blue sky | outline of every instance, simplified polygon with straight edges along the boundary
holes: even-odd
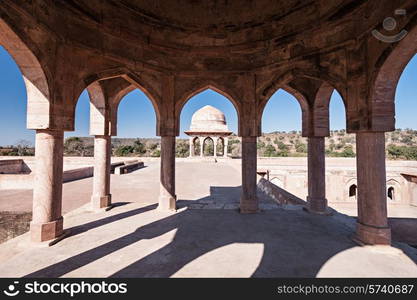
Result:
[[[0,145],[11,145],[23,139],[34,142],[34,130],[26,130],[26,92],[22,76],[14,61],[4,49],[0,46],[0,99],[1,103],[0,120]],[[118,118],[118,137],[155,137],[156,129],[155,115],[152,104],[141,91],[135,90],[126,96],[122,101],[119,107]],[[262,121],[263,132],[301,130],[301,111],[298,103],[292,96],[284,91],[279,90],[272,96],[265,109]],[[417,112],[416,98],[417,70],[417,57],[413,57],[403,73],[398,86],[396,96],[396,112],[397,128],[410,128],[417,129],[417,123],[414,116]],[[208,104],[213,106],[224,112],[230,130],[237,133],[237,114],[231,102],[219,94],[211,90],[206,90],[191,98],[185,105],[181,114],[181,137],[186,137],[183,132],[188,129],[193,112]],[[89,111],[88,94],[84,91],[77,102],[75,132],[67,132],[65,136],[88,136]],[[340,129],[345,128],[345,113],[343,103],[339,95],[336,91],[332,96],[330,107],[330,123],[331,129]]]

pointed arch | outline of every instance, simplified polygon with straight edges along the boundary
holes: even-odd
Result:
[[[263,98],[266,100],[261,102],[258,106],[259,112],[258,111],[259,120],[258,120],[260,128],[262,123],[262,118],[266,106],[269,101],[276,92],[281,89],[294,97],[298,103],[299,103],[302,115],[302,131],[303,135],[307,134],[309,126],[310,113],[310,109],[308,101],[306,97],[302,93],[295,89],[287,85],[280,85],[276,90],[272,90],[267,94],[271,93],[268,98]]]
[[[332,95],[335,90],[331,85],[324,81],[318,90],[315,97],[313,105],[313,136],[330,136],[330,116],[329,118],[330,103]],[[343,96],[342,98],[345,105],[345,114],[347,114],[346,105]]]
[[[214,145],[214,139],[212,137],[208,136],[204,138],[202,143],[203,143],[202,149],[203,151],[203,155],[204,157],[204,153],[206,149],[207,144],[208,140],[209,142],[210,140],[213,147],[213,154],[209,153],[209,156],[214,156],[214,150],[215,152]]]
[[[122,67],[108,69],[97,73],[91,74],[83,80],[83,87],[89,92],[90,100],[90,133],[93,135],[98,133],[103,134],[117,135],[117,113],[120,102],[125,96],[137,88],[144,93],[151,102],[155,112],[157,121],[157,128],[159,127],[160,113],[160,98],[157,92],[138,76],[126,68]],[[73,124],[75,119],[75,109],[78,99],[78,97],[71,110],[71,117]],[[79,89],[80,94],[84,90]]]
[[[347,115],[345,95],[346,95],[345,88],[341,88],[334,80],[325,74],[314,72],[305,71],[298,68],[294,68],[276,77],[261,89],[258,99],[258,121],[260,125],[264,109],[270,98],[280,89],[282,89],[296,98],[300,106],[302,113],[302,135],[305,136],[313,135],[318,136],[327,136],[329,131],[329,104],[333,91],[337,89],[341,96],[345,105],[345,111]],[[302,90],[299,82],[301,79],[314,81],[314,86],[309,90]]]
[[[176,124],[177,128],[180,128],[180,116],[183,109],[185,105],[190,99],[199,94],[207,90],[211,90],[223,96],[231,102],[235,109],[237,114],[238,124],[238,128],[240,128],[241,116],[241,112],[240,103],[235,96],[224,88],[219,88],[218,85],[212,82],[202,84],[191,91],[184,93],[175,104],[175,114]]]
[[[30,129],[47,129],[58,125],[56,120],[52,120],[52,108],[51,93],[46,69],[42,66],[38,55],[35,54],[40,51],[32,51],[29,47],[7,23],[0,17],[0,45],[4,47],[14,60],[22,73],[26,88],[27,94],[27,127]]]
[[[393,44],[389,44],[379,57],[376,63],[374,71],[371,78],[370,90],[371,122],[372,129],[376,130],[387,131],[395,130],[395,96],[397,85],[402,73],[409,62],[417,52],[417,16],[416,14],[404,29],[408,31],[404,38],[397,43]]]

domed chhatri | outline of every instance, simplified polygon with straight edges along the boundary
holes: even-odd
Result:
[[[202,108],[198,110],[193,114],[189,131],[220,132],[229,132],[227,127],[225,115],[221,111],[214,107],[209,105],[207,105]]]
[[[202,108],[196,111],[193,115],[191,121],[190,129],[184,133],[190,136],[190,157],[194,156],[194,144],[197,139],[200,141],[200,156],[203,156],[205,142],[211,139],[214,144],[214,156],[217,157],[217,145],[220,140],[223,145],[223,156],[227,158],[227,148],[228,140],[227,136],[233,134],[228,129],[225,116],[220,110],[210,105],[207,105]]]

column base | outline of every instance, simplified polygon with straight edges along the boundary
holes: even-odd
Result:
[[[307,203],[305,207],[304,205],[304,210],[310,213],[321,215],[330,215],[332,214],[327,205],[327,199],[325,198],[315,198],[308,196],[307,197]]]
[[[159,196],[159,203],[157,209],[160,211],[176,211],[176,195],[174,196],[168,196],[162,195],[164,196]]]
[[[391,229],[388,227],[376,227],[359,223],[357,222],[356,232],[352,239],[356,242],[361,245],[391,245]]]
[[[241,198],[240,205],[240,213],[243,214],[252,214],[257,213],[259,212],[258,199],[256,198],[254,199],[248,199],[242,200]]]
[[[63,234],[63,217],[60,217],[60,218],[54,221],[46,223],[35,223],[31,222],[30,224],[30,228],[31,240],[34,242],[42,242],[50,240],[57,238]]]
[[[91,205],[93,209],[98,209],[105,208],[111,205],[111,194],[109,194],[105,196],[97,196],[93,195],[91,198]]]

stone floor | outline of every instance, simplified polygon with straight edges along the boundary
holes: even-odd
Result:
[[[232,277],[417,277],[417,249],[401,243],[394,243],[392,247],[358,247],[351,239],[354,229],[354,218],[337,213],[329,217],[308,214],[298,206],[275,206],[266,198],[260,199],[264,208],[259,214],[242,215],[230,205],[238,201],[240,190],[240,175],[236,167],[224,162],[220,163],[206,162],[198,164],[184,162],[177,164],[177,190],[179,209],[178,213],[164,213],[156,210],[158,192],[159,164],[150,162],[146,168],[121,176],[112,175],[112,195],[117,205],[109,211],[91,212],[87,206],[91,191],[91,178],[64,184],[64,204],[70,212],[65,215],[65,227],[71,231],[70,236],[51,247],[31,244],[27,233],[0,245],[0,277]]]
[[[91,212],[82,207],[66,215],[67,228],[71,228],[72,235],[51,247],[30,245],[26,234],[0,245],[0,276],[5,277],[173,277],[273,277],[288,276],[299,277],[380,276],[417,277],[417,249],[398,244],[393,247],[358,247],[349,237],[354,232],[349,218],[339,214],[329,217],[311,215],[300,209],[290,209],[279,208],[252,215],[242,215],[233,210],[205,209],[192,210],[185,208],[176,213],[163,213],[155,210],[156,204],[127,203],[116,207],[108,212]]]

